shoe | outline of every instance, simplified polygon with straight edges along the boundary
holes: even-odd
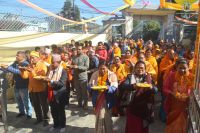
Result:
[[[49,122],[48,121],[44,121],[43,124],[44,128],[45,127],[49,125]]]
[[[42,122],[42,120],[36,120],[34,123],[34,125],[36,125]]]
[[[27,115],[27,119],[29,120],[33,117],[31,115]]]
[[[52,132],[56,129],[54,126],[50,128],[49,131]]]
[[[63,128],[61,128],[59,132],[62,133],[64,133],[66,129],[65,127]]]
[[[19,117],[17,118],[24,116],[26,114],[20,113],[15,117]]]

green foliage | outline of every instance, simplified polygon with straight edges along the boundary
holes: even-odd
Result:
[[[80,11],[78,6],[75,6],[75,12],[74,17],[76,21],[80,21]]]
[[[60,13],[61,13],[61,15],[65,18],[74,20],[79,21],[80,19],[80,12],[79,7],[75,5],[73,7],[73,3],[72,5],[71,0],[66,0],[62,9]]]
[[[133,20],[133,28],[137,27],[139,23],[137,20]]]
[[[143,28],[143,32],[144,36],[143,35],[144,40],[151,40],[149,39],[153,40],[153,41],[158,39],[158,37],[160,30],[160,26],[159,22],[155,21],[146,21],[144,24]]]

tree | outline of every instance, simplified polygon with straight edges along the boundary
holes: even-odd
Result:
[[[133,27],[134,29],[137,25],[138,27],[139,22],[137,20],[133,20]]]
[[[75,6],[75,7],[74,11],[75,9],[74,13],[75,12],[74,16],[74,20],[79,21],[80,21],[80,11],[78,6]]]
[[[64,18],[70,19],[78,21],[80,20],[80,11],[78,6],[74,5],[72,5],[71,0],[66,0],[62,9],[60,13]]]
[[[155,21],[149,21],[145,23],[144,22],[143,32],[143,36],[144,34],[143,38],[145,41],[147,40],[151,40],[150,39],[154,41],[155,41],[159,38],[158,37],[160,30],[160,26],[159,22]]]

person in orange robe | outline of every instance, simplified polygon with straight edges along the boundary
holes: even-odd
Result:
[[[154,81],[156,81],[156,72],[152,65],[150,65],[152,64],[147,61],[146,60],[145,55],[142,53],[141,52],[138,56],[138,60],[141,61],[145,62],[146,68],[146,72],[151,75]]]
[[[194,75],[194,70],[193,72],[194,68],[194,51],[190,50],[187,50],[187,51],[184,56],[188,61],[189,63],[189,69]]]
[[[40,52],[40,58],[47,67],[49,67],[51,64],[51,60],[52,58],[51,54],[47,54],[46,52]]]
[[[117,76],[118,81],[120,82],[124,80],[126,78],[127,74],[126,75],[124,64],[121,63],[120,57],[116,56],[114,59],[114,64],[111,65],[110,70],[116,74]]]
[[[177,58],[173,49],[169,49],[161,61],[159,67],[158,83],[159,88],[162,88],[163,84],[163,77],[165,73],[165,71],[172,67],[175,63]]]
[[[124,64],[121,63],[120,57],[116,56],[115,58],[114,56],[114,64],[111,65],[110,70],[116,74],[118,81],[119,84],[121,84],[125,79],[127,75],[125,69]],[[113,115],[118,116],[119,112],[119,103],[118,96],[115,96],[115,100],[117,101],[116,104],[112,109],[112,111]]]
[[[170,74],[164,82],[163,92],[166,97],[165,106],[165,110],[167,114],[167,119],[165,133],[187,133],[188,118],[187,117],[188,115],[187,110],[189,103],[189,97],[191,91],[192,91],[194,79],[193,73],[192,75],[189,71],[189,68],[188,63],[186,60],[182,60],[178,62],[177,71]]]
[[[66,106],[69,106],[70,90],[71,92],[72,88],[71,87],[73,83],[72,80],[73,78],[72,69],[70,68],[71,62],[69,58],[69,54],[63,53],[61,53],[61,59],[60,66],[64,68],[63,69],[66,71],[67,77],[66,85],[67,91],[67,101]]]
[[[160,48],[158,44],[155,44],[154,48],[153,46],[153,51],[152,52],[154,57],[158,56],[157,55],[157,51],[161,49]]]
[[[46,60],[45,60],[48,64],[52,64],[52,58],[51,49],[46,48],[44,52],[45,52],[46,56]]]
[[[159,68],[160,73],[162,73],[170,67],[175,64],[175,62],[177,58],[173,49],[169,49],[167,52],[167,53],[161,61]]]
[[[152,50],[151,49],[147,49],[145,52],[146,57],[146,61],[148,61],[153,67],[156,72],[155,78],[157,79],[158,71],[158,67],[156,59],[152,54]],[[157,80],[156,81],[157,83]]]
[[[131,56],[131,52],[132,51],[128,50],[125,52],[125,56],[122,58],[122,62],[125,63],[126,60],[128,60],[133,64],[135,64],[137,61],[137,57],[132,55]]]
[[[121,57],[121,50],[118,45],[118,43],[114,43],[113,48],[114,53],[114,57],[119,56],[117,57]]]
[[[126,74],[130,74],[132,71],[136,62],[137,62],[137,59],[134,55],[134,58],[131,54],[131,51],[129,50],[127,50],[124,57],[123,56],[122,62],[124,65]]]
[[[47,101],[47,91],[46,82],[43,80],[35,78],[38,77],[45,77],[47,74],[47,67],[41,59],[40,60],[39,52],[33,51],[30,54],[30,59],[31,63],[29,67],[24,68],[20,68],[22,78],[29,79],[29,90],[36,116],[37,121],[33,124],[37,124],[43,121],[43,126],[47,126],[49,123],[48,124],[49,118],[49,109]]]

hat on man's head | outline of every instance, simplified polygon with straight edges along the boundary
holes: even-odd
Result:
[[[54,63],[56,61],[57,62],[61,61],[61,55],[57,54],[53,54],[52,56]]]
[[[39,52],[33,51],[31,51],[30,56],[37,57],[39,58],[40,56],[39,57]]]

